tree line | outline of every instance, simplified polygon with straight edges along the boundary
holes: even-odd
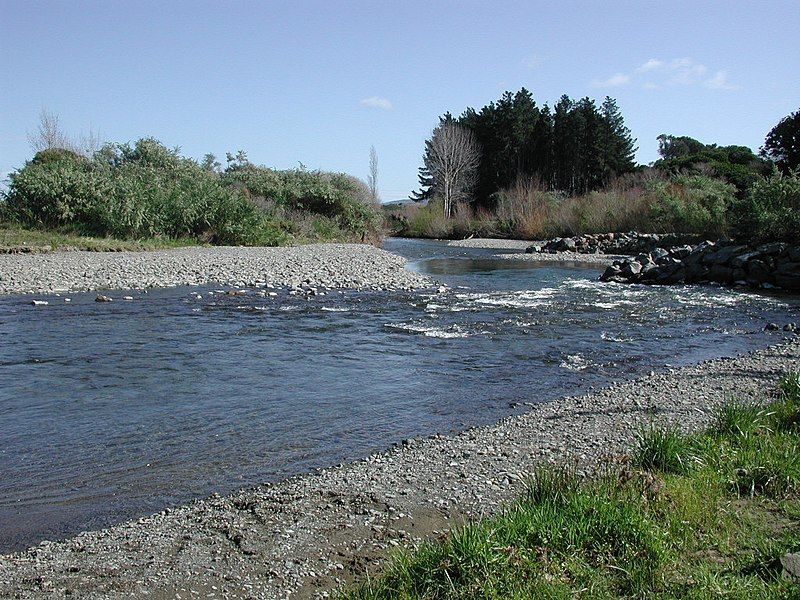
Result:
[[[415,200],[424,200],[440,195],[448,205],[448,188],[457,188],[452,200],[468,199],[479,206],[492,208],[497,191],[513,185],[519,177],[534,179],[544,186],[571,194],[580,194],[603,187],[617,176],[635,170],[636,141],[632,136],[614,99],[606,97],[600,106],[588,97],[575,101],[564,94],[552,109],[545,103],[540,107],[526,88],[515,93],[507,92],[498,100],[490,103],[479,110],[468,108],[457,118],[446,112],[425,145],[423,164],[419,171],[420,190],[413,195]],[[449,168],[445,163],[446,157],[453,166]],[[462,161],[468,155],[476,158]]]

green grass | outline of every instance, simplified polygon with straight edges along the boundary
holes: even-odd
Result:
[[[498,516],[471,523],[452,532],[444,542],[429,542],[393,555],[380,576],[339,592],[343,599],[421,598],[744,598],[798,598],[798,586],[781,578],[780,555],[800,548],[800,375],[793,373],[782,379],[780,396],[769,404],[731,403],[722,408],[708,431],[692,435],[652,427],[642,432],[632,459],[610,462],[592,479],[581,479],[569,468],[540,467],[531,476],[526,493]]]
[[[17,247],[24,246],[36,249],[41,249],[48,246],[53,250],[64,249],[71,249],[95,251],[135,251],[163,249],[190,246],[207,245],[198,239],[189,237],[177,238],[159,237],[141,240],[125,240],[108,237],[86,236],[68,229],[46,230],[29,229],[12,224],[6,224],[0,223],[0,248]]]

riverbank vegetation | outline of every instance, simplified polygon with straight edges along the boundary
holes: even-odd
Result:
[[[792,373],[782,379],[779,396],[770,403],[757,402],[731,403],[720,409],[712,426],[701,434],[685,435],[676,430],[652,427],[642,431],[632,458],[608,461],[594,478],[582,481],[571,467],[542,467],[533,473],[524,496],[498,516],[472,523],[453,532],[444,542],[428,542],[394,556],[383,574],[341,594],[346,599],[416,598],[567,598],[672,597],[791,598],[798,585],[782,576],[781,556],[800,550],[800,373]]]
[[[64,233],[83,237],[136,241],[146,246],[157,240],[162,244],[202,243],[228,245],[274,245],[312,241],[361,241],[379,237],[380,215],[365,184],[356,178],[345,174],[300,169],[276,170],[251,164],[244,152],[229,156],[225,169],[209,154],[201,164],[151,138],[143,138],[132,144],[108,144],[89,154],[52,146],[41,150],[21,168],[10,175],[8,189],[0,206],[0,220],[7,232],[22,229]]]
[[[761,156],[746,147],[705,144],[687,136],[658,136],[660,159],[648,167],[634,165],[635,143],[614,100],[607,97],[599,108],[588,97],[576,102],[563,95],[552,111],[546,104],[541,109],[525,89],[514,95],[509,93],[479,111],[468,109],[458,118],[445,114],[426,145],[420,176],[421,190],[414,196],[417,203],[386,208],[387,223],[395,234],[416,237],[455,238],[474,236],[536,239],[620,231],[696,233],[714,237],[728,235],[755,241],[778,239],[798,241],[800,205],[800,181],[795,147],[798,136],[798,112],[782,120],[768,135]],[[434,147],[438,131],[444,126],[461,128],[475,138],[481,155],[473,171],[462,173],[460,201],[448,207]]]
[[[206,245],[201,239],[187,237],[177,238],[156,237],[138,240],[127,240],[104,236],[102,237],[76,234],[73,228],[67,227],[52,229],[34,229],[23,227],[17,224],[0,224],[0,252],[14,253],[41,252],[61,250],[112,251],[147,251],[189,246],[199,246]]]

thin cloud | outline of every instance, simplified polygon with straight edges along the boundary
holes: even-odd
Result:
[[[635,73],[645,73],[657,70],[664,66],[665,62],[658,59],[651,58],[648,61],[636,68]]]
[[[691,85],[697,83],[702,80],[707,71],[706,65],[697,63],[690,58],[679,58],[671,61],[666,69],[669,74],[668,82],[675,85]]]
[[[728,80],[728,77],[726,71],[720,70],[711,78],[705,81],[704,85],[709,89],[722,90],[736,90],[741,89],[741,86],[731,84]]]
[[[367,98],[361,100],[360,103],[363,106],[371,108],[375,108],[388,111],[393,109],[392,101],[382,97],[375,96]]]
[[[667,60],[651,58],[634,69],[630,74],[618,73],[605,80],[596,80],[591,83],[595,87],[616,87],[632,83],[644,89],[653,90],[679,86],[692,86],[701,85],[709,89],[722,90],[732,90],[741,89],[740,86],[730,83],[726,71],[722,70],[717,71],[713,77],[709,77],[709,70],[707,66],[689,57],[684,57]]]
[[[596,80],[592,82],[592,86],[600,88],[617,87],[627,85],[631,80],[630,76],[622,73],[618,73],[604,80]]]

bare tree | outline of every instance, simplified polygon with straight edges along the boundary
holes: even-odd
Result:
[[[59,117],[55,114],[43,108],[40,113],[37,131],[28,133],[28,140],[34,152],[50,149],[63,149],[75,151],[75,145],[66,133],[61,128],[59,122]]]
[[[480,149],[474,135],[470,130],[450,121],[443,122],[434,129],[429,145],[428,162],[426,166],[432,176],[436,190],[443,197],[445,218],[450,218],[454,203],[465,200],[469,197],[475,184],[480,158]]]
[[[370,146],[370,152],[369,167],[368,184],[370,191],[372,203],[378,203],[379,199],[377,186],[378,170],[378,159],[376,150],[374,146]]]
[[[78,145],[81,153],[90,158],[101,149],[105,142],[104,141],[100,131],[96,131],[90,126],[88,133],[81,133],[80,137],[80,141]]]
[[[87,157],[92,157],[103,145],[103,140],[99,132],[90,127],[88,134],[81,133],[78,139],[74,139],[61,129],[58,115],[44,108],[40,111],[38,128],[35,132],[28,132],[28,141],[34,152],[51,149],[59,149],[68,150]]]

